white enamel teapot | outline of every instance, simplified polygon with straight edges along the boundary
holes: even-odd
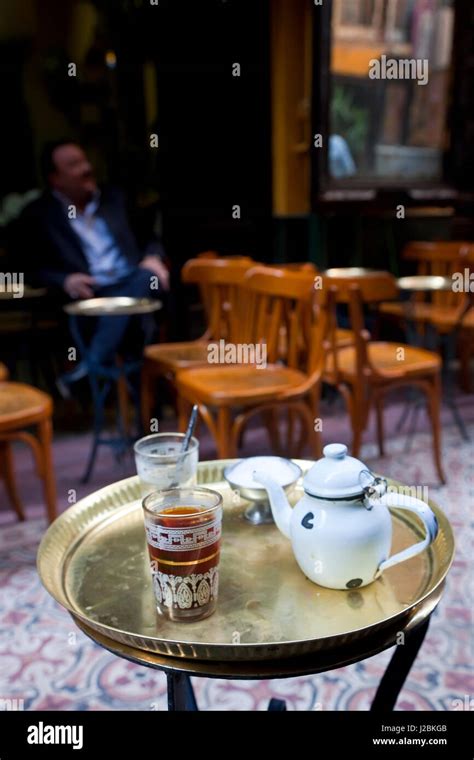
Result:
[[[335,589],[351,589],[367,585],[379,577],[381,572],[422,552],[436,539],[439,523],[427,503],[406,494],[388,491],[386,480],[375,477],[361,461],[347,455],[347,446],[335,443],[326,446],[323,451],[324,457],[313,464],[303,479],[304,495],[294,508],[290,507],[285,492],[269,475],[260,470],[253,473],[254,480],[262,484],[267,490],[275,522],[282,533],[291,540],[295,557],[303,573],[312,581],[322,586]],[[389,506],[415,511],[424,524],[426,535],[423,540],[390,557],[392,537],[392,523]]]

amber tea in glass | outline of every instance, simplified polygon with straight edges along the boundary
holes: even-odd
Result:
[[[220,554],[222,511],[222,498],[219,493],[205,488],[177,488],[150,493],[143,501],[145,525],[153,584],[157,608],[160,613],[175,621],[195,621],[209,616],[215,610],[218,590],[218,569]]]

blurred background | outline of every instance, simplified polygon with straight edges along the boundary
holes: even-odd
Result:
[[[22,271],[22,258],[15,241],[23,209],[42,192],[41,157],[46,144],[61,138],[80,142],[92,162],[100,183],[117,186],[125,192],[132,228],[142,249],[153,234],[162,242],[171,274],[171,294],[159,319],[159,341],[197,338],[206,326],[198,292],[182,284],[181,269],[187,260],[209,249],[224,255],[247,255],[266,263],[310,262],[319,268],[355,266],[389,270],[395,277],[416,271],[416,263],[401,256],[407,242],[473,240],[474,168],[474,60],[474,13],[471,3],[460,0],[336,0],[320,4],[307,0],[205,0],[201,2],[136,0],[4,0],[0,20],[0,74],[5,110],[0,125],[0,269],[5,272]],[[49,297],[1,301],[2,358],[12,378],[31,382],[56,396],[56,427],[73,430],[90,424],[83,408],[63,404],[54,383],[63,370],[71,339],[61,306]],[[429,61],[429,80],[423,85],[415,79],[369,78],[369,61],[416,59]]]
[[[176,268],[199,251],[212,247],[223,253],[244,252],[267,261],[311,260],[320,266],[337,263],[379,264],[381,245],[389,245],[393,262],[406,239],[470,239],[474,157],[472,100],[474,76],[472,54],[474,23],[471,3],[446,0],[333,0],[315,8],[310,0],[168,2],[87,0],[4,0],[0,24],[0,75],[6,110],[0,126],[2,229],[21,201],[18,197],[40,187],[39,159],[44,142],[67,136],[82,142],[102,179],[125,187],[138,227],[155,221],[158,209],[165,247]],[[429,58],[429,82],[422,87],[412,80],[369,79],[366,62],[384,55],[393,59]],[[407,204],[405,224],[390,224],[395,203]],[[150,147],[150,134],[159,135],[159,148]],[[232,205],[241,205],[240,220],[232,217]],[[322,144],[314,146],[317,134],[323,135]],[[75,76],[69,76],[71,62],[76,66]]]

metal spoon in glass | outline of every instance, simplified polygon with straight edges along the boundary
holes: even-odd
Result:
[[[186,453],[196,424],[198,412],[198,404],[193,405],[193,406],[182,446],[181,451],[176,463],[175,478],[168,488],[176,488],[179,484],[181,472],[184,461],[184,456]]]

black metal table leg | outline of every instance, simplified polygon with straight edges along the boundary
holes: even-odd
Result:
[[[198,708],[190,678],[186,673],[166,672],[168,692],[168,711],[198,711]]]
[[[80,482],[86,484],[89,480],[93,471],[98,448],[101,442],[101,435],[105,420],[105,406],[107,398],[111,389],[111,382],[107,380],[102,380],[102,387],[100,376],[93,371],[89,369],[89,382],[91,390],[93,405],[93,414],[94,418],[93,425],[93,442],[86,467]]]
[[[444,336],[445,350],[445,358],[442,371],[442,378],[444,391],[444,395],[447,405],[450,409],[455,423],[460,431],[462,438],[466,441],[471,441],[466,426],[457,406],[455,398],[455,385],[451,365],[456,356],[456,351],[458,331],[456,330]]]
[[[393,710],[401,690],[419,651],[429,627],[430,616],[424,622],[405,635],[405,643],[398,645],[382,678],[371,706],[371,712],[387,712]]]
[[[283,700],[275,698],[271,698],[268,707],[268,711],[286,711],[287,709],[286,702]]]

